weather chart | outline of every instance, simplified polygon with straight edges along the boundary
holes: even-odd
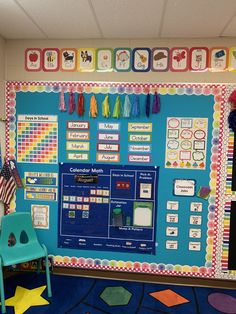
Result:
[[[93,268],[172,275],[220,278],[231,275],[227,266],[234,264],[234,247],[229,247],[230,231],[226,228],[229,210],[234,204],[235,191],[231,190],[231,182],[233,133],[227,122],[230,108],[227,100],[234,87],[221,84],[174,84],[87,82],[6,82],[8,156],[17,162],[24,188],[16,190],[16,197],[10,206],[11,211],[16,207],[31,211],[34,225],[42,240],[52,253],[55,265],[71,267]],[[155,64],[150,64],[148,57],[151,52],[149,48],[118,48],[113,52],[109,49],[64,49],[60,70],[72,71],[76,65],[83,71],[110,69],[116,58],[115,67],[120,71],[131,70],[129,61],[132,56],[135,68],[141,67],[145,73],[151,65],[154,72],[171,66],[172,71],[184,69],[188,65],[204,68],[205,50],[191,52],[196,58],[188,61],[188,52],[185,47],[168,50],[164,47],[154,49]],[[41,56],[45,58],[44,71],[57,69],[57,64],[49,64],[58,57],[58,49],[45,49]],[[38,50],[26,52],[29,62],[33,62],[37,71]],[[170,66],[165,56],[170,53],[173,61]],[[202,56],[198,63],[196,59],[201,52]]]

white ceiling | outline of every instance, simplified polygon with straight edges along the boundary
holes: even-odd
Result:
[[[83,39],[87,38],[102,39],[131,38],[191,38],[195,37],[204,38],[208,37],[217,38],[225,36],[236,37],[236,0],[0,0],[0,35],[6,39]]]

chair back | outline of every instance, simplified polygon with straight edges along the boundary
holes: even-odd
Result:
[[[33,227],[32,222],[31,214],[27,212],[15,212],[2,217],[1,230],[0,242],[0,246],[1,250],[13,247],[15,248],[17,247],[24,246],[33,242],[38,242],[37,239],[36,233]]]

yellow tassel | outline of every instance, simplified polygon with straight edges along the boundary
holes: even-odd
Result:
[[[110,115],[109,100],[108,95],[107,95],[104,100],[102,104],[102,113],[103,117],[104,117],[108,118]]]

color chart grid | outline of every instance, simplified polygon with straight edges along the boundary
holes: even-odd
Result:
[[[45,163],[57,163],[58,139],[58,122],[18,122],[17,127],[17,161],[22,162]]]

